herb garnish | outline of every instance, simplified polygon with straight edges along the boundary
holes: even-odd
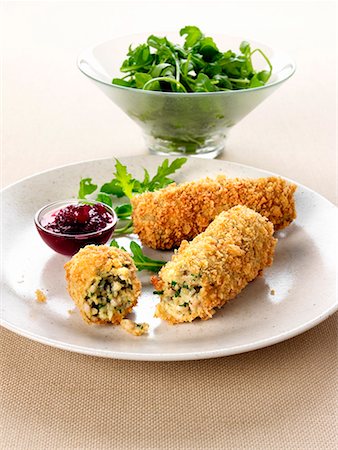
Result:
[[[180,35],[186,37],[183,46],[171,42],[165,37],[160,37],[152,35],[148,37],[147,42],[139,45],[134,49],[130,46],[125,60],[120,68],[121,72],[127,74],[122,78],[113,78],[112,83],[117,85],[139,89],[172,92],[210,92],[232,90],[239,90],[263,86],[270,78],[272,71],[272,66],[268,58],[261,49],[257,48],[252,50],[249,43],[244,40],[240,45],[240,53],[237,54],[231,50],[221,52],[212,38],[204,35],[197,26],[186,26],[180,30]],[[268,70],[256,71],[253,66],[252,56],[258,52],[264,59],[268,66]]]
[[[134,261],[135,265],[139,271],[146,270],[157,273],[161,268],[162,266],[166,264],[166,261],[161,261],[152,259],[143,254],[142,248],[135,242],[133,240],[130,245],[130,249],[132,253],[132,258]],[[110,246],[118,248],[122,250],[126,251],[126,249],[118,244],[116,240],[111,240]]]
[[[167,176],[173,174],[185,164],[188,158],[177,158],[169,164],[169,160],[165,159],[157,169],[156,173],[151,179],[148,171],[144,168],[144,175],[143,180],[139,180],[133,177],[128,171],[126,166],[116,159],[114,177],[110,182],[106,183],[101,186],[95,200],[106,204],[111,207],[113,206],[113,198],[114,196],[119,198],[125,196],[129,199],[136,193],[142,193],[148,191],[152,192],[165,187],[175,181]],[[127,221],[123,227],[115,229],[115,234],[127,234],[133,232],[133,226],[131,218],[132,211],[132,207],[130,203],[125,203],[114,208],[118,218]],[[84,178],[80,180],[78,199],[84,199],[89,195],[93,194],[97,190],[98,186],[92,182],[92,178]]]

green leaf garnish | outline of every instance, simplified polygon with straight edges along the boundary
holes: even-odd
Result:
[[[130,203],[128,203],[116,207],[115,209],[115,213],[116,213],[118,218],[121,219],[126,219],[130,218],[132,211],[132,207]]]
[[[132,257],[134,261],[135,265],[139,271],[146,270],[157,273],[166,262],[152,259],[143,254],[142,248],[135,242],[133,240],[130,245],[130,249],[132,253]],[[119,246],[116,240],[111,240],[110,246],[116,247],[126,251],[123,247]]]
[[[129,234],[133,232],[133,223],[131,219],[122,227],[120,228],[115,228],[114,233],[115,234],[123,235],[125,234]]]
[[[141,192],[148,191],[154,191],[165,187],[173,182],[173,180],[166,177],[174,173],[185,164],[188,158],[176,158],[169,166],[169,160],[165,159],[162,164],[158,167],[156,175],[149,181],[141,183]]]
[[[130,247],[131,253],[132,251],[133,256],[132,256],[136,266],[139,271],[146,270],[151,271],[157,273],[166,262],[152,259],[144,255],[141,247],[135,242],[131,242]]]
[[[127,171],[127,167],[123,165],[120,161],[116,160],[116,172],[115,177],[110,182],[106,183],[100,187],[100,194],[103,193],[118,197],[122,197],[125,195],[130,198],[135,193],[142,193],[148,191],[154,191],[165,187],[175,181],[168,177],[168,175],[172,175],[186,163],[187,158],[177,158],[169,164],[169,160],[165,159],[162,164],[158,167],[157,172],[153,178],[150,178],[149,172],[144,168],[144,177],[142,181],[135,178]],[[119,211],[119,207],[114,208],[119,218],[128,218],[131,214],[131,205],[129,215],[126,214],[125,206]],[[106,198],[104,195],[102,198]]]
[[[177,158],[170,163],[166,158],[158,168],[156,173],[151,179],[149,172],[144,168],[144,173],[143,180],[139,180],[133,177],[128,171],[126,166],[116,159],[114,177],[111,181],[106,183],[101,186],[97,195],[96,200],[113,207],[113,196],[120,197],[126,196],[130,199],[135,193],[142,193],[148,191],[154,191],[165,187],[175,181],[167,176],[173,174],[184,165],[188,158]],[[129,234],[133,232],[133,224],[131,219],[132,213],[132,207],[130,203],[126,203],[115,207],[115,211],[119,219],[128,221],[123,226],[114,229],[114,233],[119,235],[124,234]],[[78,197],[84,199],[88,195],[92,194],[96,190],[98,186],[92,183],[92,178],[83,178],[80,182]]]
[[[93,193],[97,188],[97,185],[92,183],[92,178],[84,178],[80,180],[80,184],[78,194],[78,198],[81,199],[85,199],[87,195],[89,195]]]
[[[124,193],[122,189],[118,180],[116,179],[114,179],[109,182],[110,183],[106,183],[100,188],[100,192],[102,192],[119,197],[123,197],[124,195]]]
[[[126,249],[118,244],[118,242],[114,239],[113,239],[110,244],[111,247],[113,247],[126,251]]]
[[[115,178],[119,184],[125,196],[126,196],[131,199],[133,190],[134,185],[134,181],[131,174],[127,172],[127,168],[126,166],[122,164],[116,159],[116,162],[115,167],[116,171],[115,174],[114,172]]]
[[[101,192],[99,192],[95,200],[106,204],[111,207],[112,207],[112,200],[111,196],[105,193]]]

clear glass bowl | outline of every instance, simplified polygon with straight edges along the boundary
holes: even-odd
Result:
[[[75,200],[73,199],[54,202],[44,206],[36,213],[34,220],[37,230],[45,243],[56,252],[61,254],[71,256],[78,252],[83,247],[90,244],[100,245],[106,243],[111,237],[117,222],[117,217],[115,211],[107,205],[100,202],[83,200]],[[61,233],[55,232],[49,229],[45,228],[49,218],[51,218],[52,214],[69,205],[80,205],[82,204],[88,204],[92,205],[97,204],[103,205],[105,209],[112,217],[112,222],[108,222],[106,227],[92,232],[72,234],[70,233]]]
[[[146,41],[148,34],[138,34],[110,40],[86,49],[79,55],[77,63],[79,69],[97,85],[102,92],[106,95],[143,129],[147,145],[151,153],[170,155],[184,154],[212,158],[222,152],[229,129],[237,123],[271,94],[295,72],[295,63],[282,52],[277,52],[262,44],[250,41],[252,48],[260,48],[268,55],[273,67],[273,72],[269,81],[265,86],[243,90],[206,93],[178,93],[153,91],[130,88],[112,84],[112,78],[121,76],[119,68],[126,57],[129,45],[135,46]],[[224,36],[213,35],[215,41],[223,52],[229,49],[239,53],[239,46],[242,39]],[[181,38],[174,33],[156,33],[178,43]],[[259,70],[266,68],[264,61],[258,59],[254,66]]]

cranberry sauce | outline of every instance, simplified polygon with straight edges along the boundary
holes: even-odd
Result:
[[[46,244],[55,251],[62,254],[70,256],[74,254],[82,247],[89,244],[105,244],[111,236],[115,227],[117,219],[113,210],[104,204],[96,202],[86,203],[79,201],[65,201],[48,205],[40,210],[35,217],[35,224],[40,235]]]
[[[114,221],[112,214],[108,212],[104,205],[100,204],[77,204],[75,205],[69,205],[63,208],[53,211],[42,218],[41,225],[47,230],[49,230],[55,233],[66,234],[82,234],[96,232],[105,228]]]

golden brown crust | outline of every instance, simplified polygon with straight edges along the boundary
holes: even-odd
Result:
[[[164,189],[154,192],[148,192],[132,198],[134,231],[138,234],[143,244],[155,249],[168,249],[179,246],[183,240],[190,240],[206,229],[209,224],[220,212],[225,211],[237,205],[245,205],[266,217],[273,223],[275,230],[282,229],[291,223],[296,217],[294,197],[296,186],[280,178],[274,177],[251,179],[228,178],[220,176],[215,179],[208,178],[194,182],[189,182],[178,185],[173,184]]]
[[[141,284],[136,275],[137,270],[131,256],[126,252],[116,248],[103,245],[98,246],[92,245],[88,245],[75,254],[70,261],[65,264],[67,288],[70,295],[79,309],[82,317],[87,323],[94,322],[100,324],[107,323],[107,320],[103,320],[99,318],[89,318],[85,311],[86,297],[89,288],[96,277],[103,273],[108,274],[114,269],[127,268],[133,288],[130,305],[122,311],[114,314],[110,321],[111,323],[118,324],[132,309],[136,304],[141,291]]]
[[[45,303],[47,301],[47,297],[42,290],[38,289],[35,292],[36,297],[36,301],[40,303]]]
[[[274,249],[277,241],[273,237],[273,226],[268,220],[252,210],[243,206],[236,206],[228,211],[220,213],[206,230],[189,243],[184,241],[171,260],[162,268],[157,277],[151,277],[156,290],[164,292],[160,295],[161,301],[157,306],[155,315],[171,323],[189,322],[198,317],[204,320],[211,318],[217,308],[221,307],[229,300],[237,296],[246,285],[260,274],[264,268],[272,264]]]

